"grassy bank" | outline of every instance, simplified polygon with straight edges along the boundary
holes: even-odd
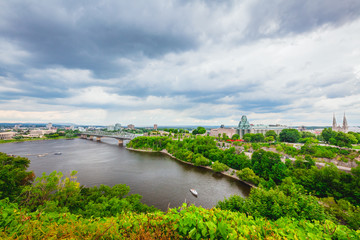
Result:
[[[16,139],[4,140],[0,140],[0,144],[10,143],[19,142],[35,141],[52,140],[64,139],[68,139],[67,137],[63,136],[58,136],[60,137],[52,138],[32,138]],[[75,138],[70,138],[73,139],[78,137],[73,137]]]

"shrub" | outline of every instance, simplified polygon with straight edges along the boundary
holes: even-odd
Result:
[[[221,172],[226,171],[230,168],[228,166],[224,164],[217,161],[213,163],[211,167],[212,167],[212,169],[216,172]]]
[[[241,179],[245,181],[249,182],[255,185],[258,185],[260,181],[260,177],[256,175],[252,169],[248,168],[245,168],[237,172],[237,176]]]

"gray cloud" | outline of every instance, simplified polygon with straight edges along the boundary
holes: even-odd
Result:
[[[359,103],[355,100],[359,93],[360,72],[358,43],[360,39],[360,2],[356,0],[326,1],[273,0],[269,1],[200,1],[149,1],[141,0],[129,2],[110,1],[53,1],[45,2],[16,0],[0,2],[0,109],[24,111],[26,105],[28,111],[77,111],[81,109],[90,114],[98,113],[105,114],[99,121],[115,121],[116,116],[132,116],[123,121],[137,121],[143,125],[146,121],[146,114],[150,114],[156,120],[172,123],[213,122],[229,121],[242,115],[258,113],[274,119],[293,119],[294,112],[306,115],[317,107],[326,113],[343,108],[353,108],[354,119],[360,120],[360,113],[355,110]],[[318,115],[306,121],[320,121]],[[4,116],[11,116],[10,112],[2,112]],[[284,116],[280,118],[271,114],[275,113]],[[24,116],[18,112],[15,116]]]

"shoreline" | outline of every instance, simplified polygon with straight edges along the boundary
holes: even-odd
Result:
[[[42,138],[36,139],[30,139],[20,140],[14,141],[4,142],[0,142],[0,144],[18,143],[26,142],[37,141],[42,141],[55,140],[59,140],[63,139],[68,140],[73,140],[79,138],[77,137],[75,138],[69,138],[71,139],[63,138],[51,138],[45,139],[47,138],[41,139]],[[2,140],[5,141],[7,140]]]
[[[196,166],[192,163],[181,160],[177,158],[171,154],[165,149],[164,149],[160,151],[156,151],[149,149],[150,150],[141,149],[137,149],[125,147],[127,150],[139,152],[157,153],[161,153],[166,155],[176,160],[186,164],[191,165],[195,167],[199,167],[207,169],[213,171],[211,172],[215,172],[211,167],[207,166]],[[232,178],[241,182],[247,185],[252,188],[256,188],[258,187],[254,185],[239,178],[234,174],[234,175],[229,174],[228,172],[236,171],[235,169],[229,168],[229,170],[228,171],[220,172],[219,173],[225,176]]]

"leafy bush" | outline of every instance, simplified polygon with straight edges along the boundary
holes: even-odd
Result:
[[[359,206],[355,206],[343,199],[342,199],[338,201],[334,200],[334,198],[330,197],[329,198],[325,198],[321,200],[324,204],[326,211],[330,214],[336,217],[339,221],[339,223],[346,223],[350,228],[355,229],[355,230],[360,229],[360,208]]]
[[[47,239],[51,238],[60,239],[252,239],[297,239],[358,239],[360,234],[341,225],[337,225],[331,221],[312,221],[291,219],[286,217],[273,221],[263,218],[254,218],[245,214],[223,210],[217,208],[209,209],[193,206],[187,207],[185,203],[181,208],[174,208],[165,213],[161,212],[147,213],[138,213],[126,212],[110,218],[86,218],[68,213],[48,213],[40,212],[28,213],[21,209],[15,204],[2,200],[0,204],[1,213],[0,218],[0,239]]]
[[[197,157],[196,157],[194,161],[194,165],[197,166],[209,166],[211,165],[211,161],[203,156],[201,155]]]
[[[128,195],[130,188],[123,184],[118,184],[111,187],[103,185],[99,187],[95,186],[91,188],[80,187],[80,185],[76,180],[76,171],[73,171],[70,176],[64,178],[61,172],[54,171],[47,176],[44,172],[41,177],[37,178],[34,185],[26,186],[22,191],[20,198],[20,203],[31,211],[41,210],[48,212],[65,212],[69,211],[75,214],[80,214],[86,217],[104,217],[115,216],[123,211],[144,212],[148,212],[155,211],[155,208],[146,206],[140,202],[142,196],[138,195]]]
[[[0,200],[7,197],[12,200],[16,198],[20,193],[23,187],[30,185],[34,178],[34,173],[26,171],[28,166],[29,166],[30,162],[27,158],[10,156],[4,153],[0,153]]]
[[[217,161],[216,161],[211,165],[213,166],[211,166],[214,171],[217,172],[221,172],[226,171],[230,168],[228,166],[224,164]]]
[[[281,185],[273,189],[267,190],[263,188],[253,188],[248,198],[244,199],[238,196],[233,196],[228,199],[226,199],[222,202],[220,201],[217,206],[224,210],[227,210],[243,212],[255,217],[265,217],[272,220],[276,220],[283,217],[294,218],[300,220],[300,219],[315,220],[325,220],[327,217],[324,211],[324,207],[319,204],[317,198],[305,194],[302,187],[293,183],[291,178],[287,178]]]
[[[258,185],[260,181],[260,177],[256,175],[252,169],[248,168],[245,168],[237,172],[237,176],[242,180],[249,182],[255,185]]]

